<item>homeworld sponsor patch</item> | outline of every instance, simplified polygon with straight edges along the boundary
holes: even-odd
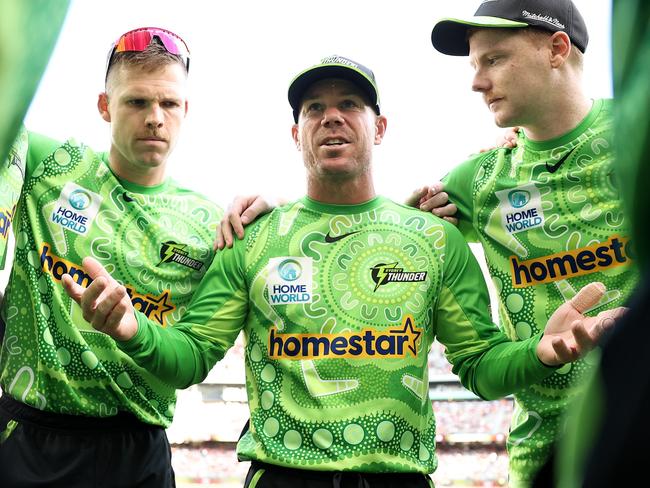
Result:
[[[132,285],[125,284],[126,291],[133,305],[134,309],[142,313],[152,320],[163,326],[166,326],[166,318],[168,314],[174,311],[176,307],[171,300],[171,293],[168,289],[158,296],[138,293]],[[40,261],[43,271],[53,277],[55,281],[60,282],[64,274],[69,274],[76,283],[84,287],[88,287],[92,283],[93,279],[86,273],[82,266],[71,262],[51,252],[51,245],[45,242],[40,249]]]
[[[500,208],[502,219],[502,227],[508,234],[512,234],[526,230],[532,229],[543,226],[545,220],[542,208],[541,194],[533,182],[513,189],[503,190],[495,192],[501,203]]]
[[[427,271],[404,271],[404,269],[397,267],[399,262],[394,262],[392,263],[380,263],[370,268],[371,272],[371,277],[375,284],[374,293],[381,286],[390,283],[419,282],[425,281],[427,277]]]
[[[62,189],[58,200],[55,205],[49,220],[52,223],[81,235],[87,235],[90,228],[99,210],[100,205],[103,199],[102,196],[84,188],[72,182],[68,182]]]
[[[271,327],[269,333],[268,350],[270,359],[284,359],[299,360],[333,358],[362,359],[402,358],[409,354],[416,358],[423,330],[415,326],[414,318],[410,315],[405,315],[402,321],[402,325],[385,330],[379,330],[372,328],[366,328],[357,332],[349,332],[338,334],[279,334],[276,327]]]
[[[172,262],[196,270],[200,270],[203,266],[204,263],[198,260],[191,258],[185,249],[188,245],[176,243],[172,241],[167,241],[161,245],[160,254],[161,261],[158,265]]]
[[[268,297],[269,301],[272,305],[280,305],[306,303],[312,303],[312,289],[313,285],[312,276],[312,258],[304,257],[292,257],[281,257],[271,258],[268,265],[269,269],[267,284]]]
[[[520,262],[517,256],[510,256],[510,262],[511,274],[513,286],[518,288],[557,281],[577,276],[593,273],[628,264],[632,261],[628,238],[613,236],[607,241],[570,251],[558,253]]]

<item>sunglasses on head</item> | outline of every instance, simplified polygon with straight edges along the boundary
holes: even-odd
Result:
[[[122,35],[118,40],[114,42],[109,52],[107,60],[107,73],[114,55],[121,52],[140,52],[145,50],[156,37],[170,54],[179,55],[185,64],[187,72],[189,69],[189,50],[184,40],[174,33],[165,29],[152,27],[144,27],[129,31]]]

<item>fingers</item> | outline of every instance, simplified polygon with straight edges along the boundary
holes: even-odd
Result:
[[[111,332],[119,323],[127,309],[124,305],[116,310],[116,306],[127,296],[126,289],[122,286],[117,286],[108,291],[105,295],[102,300],[97,303],[92,317],[90,321],[91,325],[97,330],[103,332]]]
[[[572,324],[572,333],[577,346],[576,352],[578,352],[580,356],[584,356],[588,352],[594,348],[602,335],[604,329],[598,320],[590,330],[588,330],[585,322],[578,320]]]
[[[95,259],[91,257],[86,257],[82,260],[82,264],[85,270],[88,274],[93,280],[99,277],[104,277],[110,282],[116,283],[112,277],[100,263]]]
[[[413,191],[409,197],[405,200],[405,204],[408,206],[417,208],[422,201],[425,197],[429,189],[429,186],[424,186]]]
[[[75,282],[69,274],[64,274],[62,277],[62,284],[64,289],[69,296],[78,304],[80,304],[82,295],[86,289]]]
[[[583,287],[570,301],[573,307],[581,314],[595,306],[601,299],[606,291],[606,287],[601,282],[593,282]]]
[[[442,218],[455,226],[458,226],[458,218],[446,216]]]

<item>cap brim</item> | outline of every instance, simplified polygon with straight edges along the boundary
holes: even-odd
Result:
[[[305,91],[313,84],[320,80],[328,78],[338,78],[350,81],[359,87],[369,98],[375,112],[379,114],[378,93],[377,88],[369,78],[360,71],[350,66],[333,64],[313,67],[306,70],[301,73],[294,78],[289,87],[288,96],[289,102],[296,115],[299,112]]]
[[[469,29],[474,28],[517,28],[528,27],[527,23],[494,17],[484,16],[476,16],[469,19],[463,19],[445,18],[436,23],[432,31],[431,38],[434,48],[443,54],[459,56],[465,56],[469,55],[469,45],[467,35]]]

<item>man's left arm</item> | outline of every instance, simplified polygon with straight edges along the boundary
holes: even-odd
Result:
[[[436,332],[438,340],[446,346],[447,357],[453,365],[453,370],[460,378],[463,385],[481,397],[487,399],[499,398],[537,382],[552,374],[555,369],[565,363],[575,361],[595,347],[604,330],[624,311],[620,308],[601,313],[596,317],[586,317],[583,312],[598,301],[604,292],[603,284],[593,283],[582,289],[574,299],[560,306],[548,321],[545,331],[524,341],[511,342],[491,320],[489,310],[489,295],[479,266],[471,251],[457,230],[448,224],[443,284],[436,313]]]

